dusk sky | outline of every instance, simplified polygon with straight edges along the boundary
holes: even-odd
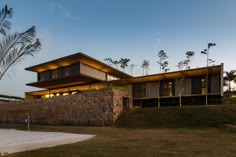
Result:
[[[184,59],[186,51],[194,51],[195,55],[190,64],[191,68],[196,68],[206,66],[206,56],[199,53],[206,48],[209,42],[214,42],[217,46],[210,48],[209,58],[215,60],[215,64],[219,64],[224,63],[224,70],[231,70],[236,69],[236,0],[68,0],[0,0],[0,5],[1,9],[6,4],[13,9],[12,26],[12,32],[16,31],[21,32],[35,25],[37,29],[37,36],[42,43],[42,49],[34,57],[27,57],[23,62],[12,67],[0,81],[0,94],[14,95],[24,97],[24,92],[37,90],[36,88],[28,87],[24,84],[37,81],[36,74],[23,70],[27,67],[78,52],[82,52],[101,61],[108,57],[115,59],[126,58],[130,58],[130,64],[138,65],[133,72],[135,76],[142,75],[141,65],[143,60],[148,60],[150,64],[149,74],[159,73],[158,59],[157,55],[159,51],[163,49],[168,55],[169,67],[170,71],[176,71],[178,62]],[[125,72],[129,73],[128,68]]]

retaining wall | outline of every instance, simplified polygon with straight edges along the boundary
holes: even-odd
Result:
[[[128,92],[126,92],[114,89],[107,89],[105,90],[89,91],[73,95],[54,97],[50,99],[28,100],[23,101],[19,102],[9,102],[0,104],[0,122],[13,121],[23,121],[27,117],[27,113],[30,112],[30,118],[31,124],[52,125],[67,125],[90,126],[109,126],[113,124],[119,116],[123,109],[123,97],[130,98]],[[132,101],[131,98],[129,102],[130,109],[132,106]]]

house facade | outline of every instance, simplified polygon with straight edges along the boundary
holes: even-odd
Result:
[[[181,100],[181,105],[203,105],[207,102],[209,104],[219,104],[222,102],[223,94],[223,64],[219,65],[173,72],[145,76],[135,77],[129,75],[80,52],[75,54],[26,68],[26,70],[38,73],[37,74],[37,81],[26,85],[45,89],[32,92],[26,92],[26,99],[42,99],[81,93],[81,92],[91,90],[97,90],[107,88],[115,88],[126,91],[130,94],[129,98],[132,99],[133,106],[142,107],[165,106],[172,106],[179,105]]]

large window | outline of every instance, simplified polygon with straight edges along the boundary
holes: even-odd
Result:
[[[56,69],[54,70],[52,70],[51,73],[51,79],[57,79],[58,77],[58,70]]]
[[[51,76],[51,72],[49,71],[46,71],[39,73],[39,81],[43,81],[50,80]]]
[[[56,79],[68,77],[72,76],[79,75],[80,71],[79,70],[79,63],[77,63],[64,67],[60,67],[56,69],[52,70],[50,70],[39,73],[38,80],[40,81],[44,81],[52,79]]]
[[[134,84],[133,87],[133,97],[135,98],[139,98],[146,97],[146,84]]]
[[[174,96],[175,87],[174,82],[173,80],[164,80],[166,81],[161,81],[160,90],[160,95],[163,96]]]
[[[79,68],[79,64],[75,63],[77,64],[73,64],[69,66],[65,67],[64,68],[64,77],[74,76],[79,74],[80,73]]]
[[[64,76],[64,69],[65,68],[61,67],[57,69],[57,72],[58,78],[63,78]]]
[[[201,80],[201,94],[205,95],[206,93],[206,80],[207,79],[203,78]]]
[[[200,94],[205,95],[206,93],[206,79],[203,75],[202,77],[198,77],[192,78],[192,94]]]
[[[74,76],[79,74],[80,73],[79,69],[81,68],[79,66],[81,65],[78,63],[75,64],[73,64],[69,66],[69,76]]]

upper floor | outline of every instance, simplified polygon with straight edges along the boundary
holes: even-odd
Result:
[[[26,85],[28,85],[36,87],[49,89],[76,85],[89,84],[99,82],[109,81],[130,78],[133,77],[123,72],[101,62],[80,52],[75,54],[54,60],[44,63],[30,67],[26,68],[26,70],[38,73],[37,74],[37,82],[30,83]]]

